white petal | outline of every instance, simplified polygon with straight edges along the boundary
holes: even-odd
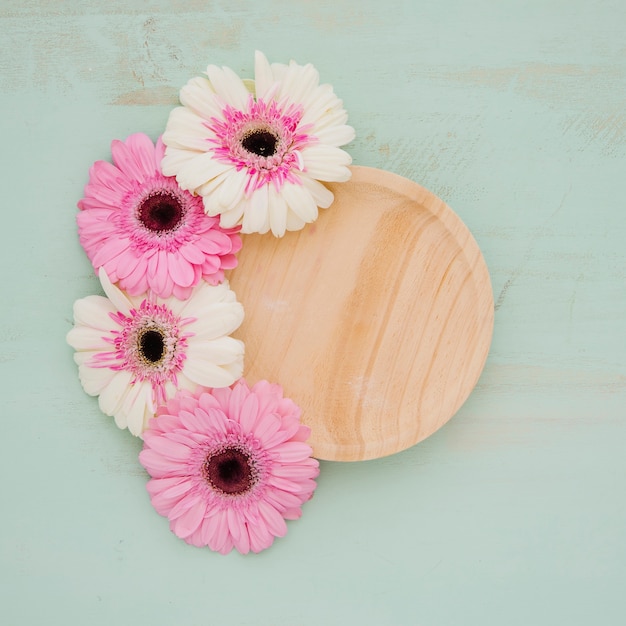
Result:
[[[191,161],[198,156],[204,153],[203,152],[171,147],[166,147],[165,154],[161,162],[161,170],[164,176],[176,176],[182,167],[186,166]]]
[[[219,204],[223,212],[230,210],[243,198],[248,177],[244,169],[238,171],[234,168],[229,175],[223,177],[223,181],[220,187],[219,193],[214,194],[218,197]]]
[[[302,153],[305,163],[305,171],[310,177],[324,181],[330,181],[343,182],[347,180],[351,177],[351,172],[347,167],[351,162],[351,158],[349,154],[340,148],[324,145],[314,145],[303,149]]]
[[[191,110],[183,107],[179,107],[171,111],[162,139],[165,145],[170,148],[189,149],[201,152],[207,151],[211,146],[207,140],[214,137],[214,133],[206,127],[204,120]]]
[[[233,168],[232,164],[223,162],[216,160],[212,152],[206,152],[198,155],[181,166],[176,176],[178,183],[185,189],[194,190],[214,178]]]
[[[297,231],[302,229],[306,224],[306,223],[300,216],[296,215],[293,211],[289,210],[287,214],[286,229],[289,231]]]
[[[221,364],[217,364],[204,357],[213,353],[209,350],[202,350],[194,351],[189,348],[188,355],[183,367],[183,374],[192,381],[200,385],[208,387],[220,387],[229,386],[243,374],[243,361],[244,347],[242,342],[229,337],[222,340],[229,340],[230,346],[226,349],[226,353],[220,352],[221,357],[228,356],[229,360]]]
[[[241,342],[231,337],[220,337],[214,340],[194,341],[189,341],[187,352],[187,359],[190,361],[203,361],[219,365],[229,364],[235,362],[244,355],[241,346]]]
[[[150,410],[152,403],[152,389],[151,385],[147,380],[141,383],[137,383],[129,390],[119,413],[124,415],[129,432],[138,437],[143,431],[149,418],[154,415],[154,411]]]
[[[238,109],[245,109],[247,105],[250,95],[242,81],[230,68],[226,67],[220,68],[210,64],[207,69],[207,74],[213,88],[218,95],[227,103]]]
[[[264,185],[254,191],[250,197],[248,205],[243,216],[242,233],[260,233],[267,232],[269,228],[268,201],[268,185]]]
[[[185,301],[179,301],[173,298],[168,303],[172,310],[183,317],[192,317],[199,318],[205,315],[215,303],[236,303],[236,294],[230,289],[228,281],[224,281],[217,285],[211,285],[203,281],[196,286],[190,298]]]
[[[301,185],[287,183],[283,186],[282,193],[285,200],[290,209],[307,223],[314,221],[318,215],[318,211],[316,203],[308,190]]]
[[[287,221],[287,213],[288,211],[286,202],[282,195],[276,192],[273,186],[269,190],[269,215],[271,231],[277,237],[281,237],[285,234]]]
[[[103,289],[105,293],[115,308],[120,312],[127,315],[133,307],[133,303],[129,299],[123,292],[111,283],[103,267],[99,271],[98,275]]]
[[[299,179],[304,187],[308,190],[318,207],[323,208],[328,208],[332,203],[334,199],[334,194],[323,184],[317,180],[312,178],[307,175],[298,175]]]
[[[335,95],[331,85],[323,84],[311,93],[306,101],[302,103],[304,108],[304,113],[300,123],[306,125],[315,123],[326,113],[342,109],[342,103]]]
[[[74,353],[74,360],[79,366],[85,364],[90,364],[96,355],[102,352],[101,350],[95,350],[91,351],[82,351]],[[107,346],[107,349],[110,349],[110,346]]]
[[[75,301],[73,309],[74,317],[76,324],[80,325],[84,325],[103,330],[109,330],[114,324],[111,319],[109,314],[116,311],[109,300],[101,296],[91,295]]]
[[[108,332],[86,326],[76,326],[69,331],[66,336],[67,343],[76,350],[81,351],[87,350],[90,351],[109,351],[111,347],[109,343],[106,342],[104,338],[108,336]]]
[[[178,390],[186,390],[192,393],[196,392],[197,384],[191,380],[181,373],[177,374],[177,382]],[[176,388],[171,392],[166,384],[166,393],[168,398],[174,395]]]
[[[328,127],[335,126],[345,125],[348,118],[347,112],[343,109],[330,109],[332,110],[327,110],[314,122],[311,133],[315,135]]]
[[[279,82],[283,80],[288,69],[288,65],[281,63],[273,63],[270,65],[272,73],[274,77],[274,80]]]
[[[83,364],[79,364],[79,379],[84,390],[88,395],[93,396],[99,395],[111,382],[117,372],[108,368],[96,368]]]
[[[220,226],[223,228],[231,228],[239,225],[247,207],[248,203],[247,199],[243,199],[231,209],[225,212],[220,215]]]
[[[210,216],[214,216],[218,215],[223,211],[219,201],[219,194],[218,190],[224,181],[232,175],[232,170],[231,172],[227,172],[196,188],[195,193],[203,198],[204,209],[206,214]]]
[[[321,143],[333,146],[342,146],[354,140],[355,136],[355,132],[354,128],[348,125],[343,124],[338,126],[330,126],[314,133],[315,135]]]
[[[125,396],[128,392],[132,376],[131,372],[124,370],[116,372],[108,386],[102,391],[99,397],[99,404],[101,411],[107,415],[116,415],[119,411],[122,405]],[[125,415],[120,413],[120,417],[125,423]]]
[[[214,91],[209,80],[203,77],[196,77],[189,80],[187,84],[180,90],[180,100],[183,105],[189,108],[195,113],[201,117],[208,119],[221,114],[221,108],[216,100]]]
[[[235,381],[241,378],[243,374],[243,355],[241,360],[237,360],[230,364],[223,364],[222,367]],[[243,342],[242,345],[242,352],[243,350]]]
[[[243,306],[239,303],[213,303],[205,314],[200,317],[190,326],[190,330],[195,333],[195,338],[203,341],[215,339],[231,333],[241,325],[244,317],[244,313]]]
[[[255,91],[257,100],[265,98],[268,91],[272,88],[275,83],[275,81],[269,62],[263,53],[259,51],[256,51],[255,56]]]
[[[302,103],[308,100],[319,85],[319,74],[313,65],[309,64],[301,66],[292,61],[288,67],[282,80],[280,88],[275,98],[276,100],[280,100],[284,99],[290,102]]]

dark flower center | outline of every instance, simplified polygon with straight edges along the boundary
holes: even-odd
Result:
[[[251,465],[249,456],[242,451],[236,448],[228,448],[213,455],[207,459],[205,466],[205,475],[210,484],[216,489],[228,495],[240,495],[249,491],[255,482],[253,469]]]
[[[244,136],[241,142],[242,147],[249,152],[264,157],[272,157],[276,152],[276,148],[278,141],[278,137],[268,130],[264,129],[257,129],[251,131]]]
[[[156,191],[142,200],[138,208],[137,213],[138,219],[146,229],[156,232],[171,231],[177,228],[181,222],[183,217],[183,207],[180,201],[174,196],[166,191]]]
[[[152,329],[151,330],[147,330],[140,336],[139,343],[141,354],[145,359],[151,363],[156,363],[162,359],[165,351],[165,346],[163,336],[159,331]]]

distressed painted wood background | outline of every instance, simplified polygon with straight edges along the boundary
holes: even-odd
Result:
[[[626,4],[621,0],[386,0],[265,1],[135,0],[0,0],[0,125],[2,144],[2,285],[0,340],[1,421],[0,452],[0,622],[8,626],[47,624],[80,625],[149,624],[154,626],[372,624],[425,625],[626,624],[626,81]],[[257,557],[221,556],[184,545],[152,509],[145,491],[146,476],[136,458],[141,444],[99,413],[96,401],[82,393],[65,335],[71,325],[72,302],[99,289],[75,233],[74,214],[92,161],[108,157],[110,141],[140,130],[158,136],[183,84],[213,62],[251,76],[254,49],[262,49],[272,61],[312,62],[343,99],[358,137],[349,148],[356,164],[383,168],[415,180],[444,199],[466,223],[480,245],[491,274],[496,309],[493,345],[478,387],[452,421],[429,439],[398,455],[360,464],[323,463],[317,493],[286,537]]]

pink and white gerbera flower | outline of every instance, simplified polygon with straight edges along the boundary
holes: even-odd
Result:
[[[181,389],[195,389],[197,385],[220,387],[229,386],[242,375],[244,349],[243,342],[227,336],[241,325],[244,310],[226,281],[215,286],[202,282],[195,287],[189,299],[183,301],[175,298],[161,299],[152,292],[134,297],[124,293],[111,283],[105,271],[101,269],[99,273],[102,286],[107,297],[92,295],[76,301],[74,305],[75,326],[67,335],[67,341],[76,350],[74,358],[79,366],[79,377],[84,390],[90,395],[99,396],[99,406],[104,413],[114,417],[118,428],[127,428],[133,435],[141,435],[159,406]]]
[[[291,400],[284,398],[281,387],[262,380],[250,388],[242,378],[231,388],[199,390],[194,394],[182,391],[160,408],[144,435],[144,448],[140,454],[140,461],[152,477],[147,486],[153,505],[159,514],[169,518],[171,531],[194,546],[206,546],[225,555],[234,547],[241,553],[258,552],[270,546],[275,538],[284,536],[287,530],[285,519],[300,518],[302,503],[310,499],[316,486],[319,464],[311,457],[312,449],[306,442],[311,430],[299,422],[300,410]]]
[[[113,140],[111,147],[113,162],[97,161],[90,170],[90,180],[78,205],[81,210],[77,217],[80,241],[96,270],[103,266],[111,280],[133,296],[151,290],[164,299],[173,296],[182,299],[188,298],[194,286],[202,279],[215,285],[224,279],[224,270],[236,267],[235,253],[242,247],[237,228],[221,229],[218,218],[208,216],[204,211],[201,199],[180,188],[174,178],[162,175],[160,164],[165,151],[160,137],[155,146],[147,135],[139,133],[129,136],[125,141]]]
[[[318,217],[318,207],[327,208],[332,203],[333,195],[320,181],[345,181],[349,179],[351,158],[340,146],[354,139],[354,129],[346,124],[347,113],[329,85],[319,85],[319,73],[312,65],[270,64],[262,53],[256,52],[253,94],[231,69],[208,65],[207,77],[191,79],[179,94],[182,105],[171,112],[163,138],[167,147],[162,165],[164,174],[175,175],[180,186],[202,196],[207,215],[219,215],[222,227],[229,228],[241,223],[243,233],[270,231],[280,237],[288,230],[298,230]]]

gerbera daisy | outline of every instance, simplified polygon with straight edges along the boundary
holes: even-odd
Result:
[[[291,400],[284,398],[280,386],[261,381],[250,388],[242,378],[231,388],[199,390],[195,395],[183,390],[160,409],[144,435],[144,448],[140,454],[140,461],[152,477],[147,486],[153,505],[159,514],[169,518],[171,531],[194,546],[206,546],[224,554],[234,547],[241,553],[258,552],[270,546],[275,538],[284,536],[287,530],[285,519],[297,519],[301,514],[301,505],[311,497],[316,486],[315,479],[319,472],[318,462],[311,457],[312,449],[306,442],[311,430],[299,422],[300,410]]]
[[[113,416],[118,427],[129,429],[132,434],[140,435],[154,415],[158,405],[174,395],[178,389],[195,389],[196,385],[221,387],[230,385],[242,375],[244,347],[242,342],[228,336],[243,322],[243,309],[226,281],[214,287],[203,281],[196,286],[188,300],[158,298],[152,292],[138,296],[129,296],[112,284],[102,268],[98,274],[107,297],[92,295],[76,301],[74,305],[75,326],[67,335],[67,341],[76,351],[74,358],[79,367],[79,377],[85,391],[90,395],[99,395],[99,406],[105,414]]]
[[[208,65],[207,78],[198,77],[190,80],[179,94],[182,105],[171,112],[163,138],[167,147],[162,165],[164,174],[175,175],[180,186],[201,195],[208,215],[220,215],[220,224],[227,229],[241,223],[243,233],[270,231],[280,237],[288,230],[298,230],[318,217],[318,207],[327,208],[332,203],[333,195],[320,181],[345,181],[349,179],[351,158],[340,146],[354,139],[354,129],[346,124],[347,113],[329,85],[319,85],[319,73],[312,65],[270,64],[262,53],[256,52],[254,93],[250,93],[245,84],[231,69]]]
[[[160,137],[155,146],[147,135],[138,133],[130,136],[124,141],[114,140],[111,146],[113,162],[97,161],[90,170],[90,180],[78,205],[81,210],[77,217],[80,241],[96,270],[103,266],[111,280],[133,296],[150,290],[165,299],[173,295],[181,299],[188,299],[193,287],[202,279],[216,285],[224,279],[224,270],[236,267],[235,253],[241,248],[241,241],[236,229],[221,229],[218,218],[208,216],[204,211],[201,199],[180,188],[173,177],[164,176],[159,168],[165,149]]]

